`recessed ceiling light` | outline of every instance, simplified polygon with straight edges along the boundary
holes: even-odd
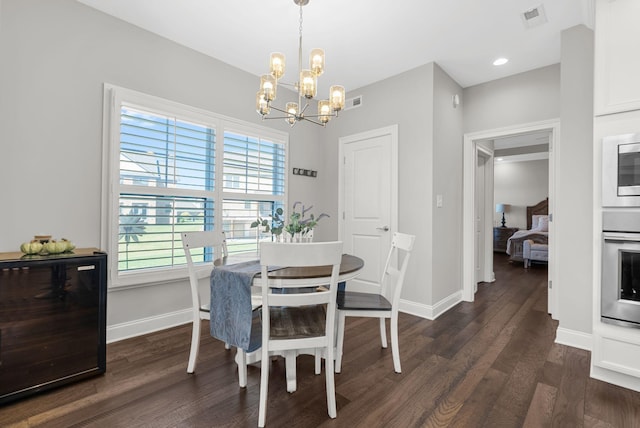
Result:
[[[497,160],[495,161],[501,161],[505,160],[501,157],[499,157],[495,159]]]
[[[509,60],[508,59],[503,57],[504,58],[499,58],[494,61],[493,64],[494,66],[498,66],[506,64]]]

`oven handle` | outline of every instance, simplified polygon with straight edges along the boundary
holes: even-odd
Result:
[[[603,235],[604,241],[623,241],[640,242],[640,233],[632,233],[610,232],[604,232]]]

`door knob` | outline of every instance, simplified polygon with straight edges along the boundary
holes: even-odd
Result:
[[[389,231],[389,227],[387,226],[383,226],[385,227],[378,227],[377,230],[386,231],[384,232]]]

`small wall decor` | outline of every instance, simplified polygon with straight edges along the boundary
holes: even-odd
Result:
[[[317,177],[317,171],[313,170],[298,168],[293,168],[293,175],[299,175],[311,177]]]

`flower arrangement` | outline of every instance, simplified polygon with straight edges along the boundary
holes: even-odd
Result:
[[[309,232],[314,228],[323,217],[329,217],[327,213],[322,213],[316,218],[312,212],[307,218],[307,214],[314,206],[305,207],[301,202],[294,202],[288,223],[285,223],[282,208],[278,208],[273,215],[269,215],[270,219],[266,219],[259,217],[256,221],[252,222],[251,227],[264,227],[264,232],[270,232],[279,238],[283,231],[288,233],[291,238],[308,236]],[[301,211],[296,211],[297,205],[301,205]]]
[[[320,219],[324,217],[329,217],[329,215],[322,213],[316,219],[312,212],[307,219],[306,215],[313,207],[312,205],[306,208],[299,202],[295,202],[289,219],[289,223],[285,226],[285,229],[292,237],[299,233],[302,236],[307,235],[317,224]],[[301,211],[297,213],[296,207],[301,204]]]
[[[269,216],[271,220],[260,217],[250,225],[251,228],[260,227],[264,227],[264,232],[266,233],[270,232],[274,235],[278,236],[282,234],[285,224],[283,217],[283,208],[277,208],[274,214]]]

